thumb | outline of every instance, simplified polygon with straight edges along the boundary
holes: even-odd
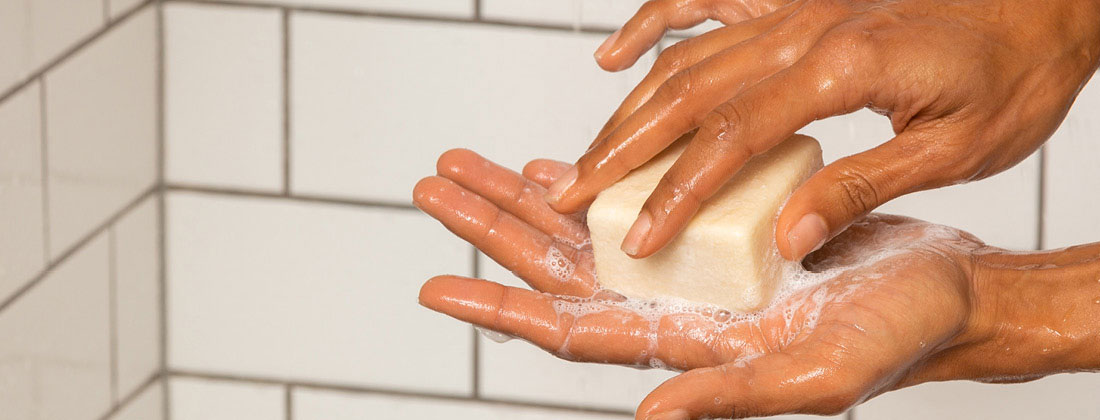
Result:
[[[942,160],[929,156],[929,151],[921,141],[907,141],[905,132],[890,141],[870,150],[838,160],[816,173],[793,193],[781,212],[776,225],[776,243],[781,255],[789,260],[799,261],[811,252],[821,247],[826,241],[842,231],[855,220],[869,213],[879,206],[899,196],[923,189],[928,181],[936,177],[942,168]]]

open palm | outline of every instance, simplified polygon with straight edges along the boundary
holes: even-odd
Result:
[[[429,280],[420,291],[420,302],[429,308],[489,329],[526,340],[564,359],[585,362],[664,367],[686,372],[654,389],[637,410],[638,419],[669,418],[744,417],[789,413],[835,414],[884,391],[949,377],[954,349],[965,345],[972,321],[973,292],[970,254],[983,245],[965,233],[898,216],[870,215],[807,259],[808,271],[792,266],[788,272],[802,287],[791,288],[766,309],[754,314],[734,314],[711,307],[639,303],[598,287],[584,215],[560,215],[544,202],[545,188],[569,165],[543,159],[529,163],[522,176],[466,150],[452,150],[439,158],[437,175],[420,180],[413,193],[416,205],[524,280],[535,290],[514,288],[483,280],[443,275]]]

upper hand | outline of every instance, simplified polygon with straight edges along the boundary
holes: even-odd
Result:
[[[549,188],[552,208],[566,213],[582,210],[598,193],[661,151],[684,133],[699,129],[691,144],[658,185],[643,208],[623,248],[633,256],[644,257],[656,252],[677,234],[705,201],[753,156],[762,153],[812,121],[869,107],[889,117],[897,136],[876,148],[836,161],[819,172],[794,193],[778,218],[775,238],[782,256],[797,261],[860,217],[889,200],[908,193],[985,178],[1015,165],[1037,149],[1057,128],[1080,89],[1095,70],[1100,52],[1100,8],[1095,1],[1039,1],[975,0],[956,2],[929,0],[751,0],[683,1],[660,0],[650,2],[597,52],[599,65],[612,71],[628,67],[670,27],[687,27],[709,17],[730,25],[681,42],[663,51],[647,77],[630,93],[577,163]]]
[[[454,150],[440,157],[437,176],[425,178],[414,189],[415,204],[531,285],[536,291],[502,286],[488,281],[451,276],[435,277],[423,286],[419,299],[423,305],[465,321],[526,340],[562,358],[578,361],[641,366],[665,366],[686,372],[666,382],[648,396],[637,411],[638,419],[660,418],[745,417],[793,412],[834,414],[882,392],[927,381],[961,378],[959,361],[978,352],[988,359],[989,351],[965,351],[984,334],[977,321],[972,256],[982,244],[965,233],[901,217],[873,215],[857,223],[807,260],[819,279],[782,297],[760,313],[739,317],[707,306],[694,309],[651,307],[645,315],[613,293],[599,290],[582,215],[558,215],[541,199],[547,185],[569,167],[562,163],[542,160],[529,163],[522,176],[498,166],[467,150]]]

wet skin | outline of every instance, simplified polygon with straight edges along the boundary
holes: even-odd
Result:
[[[832,163],[797,190],[779,217],[775,234],[780,254],[795,262],[878,206],[903,194],[986,178],[1017,164],[1037,149],[1056,130],[1079,91],[1100,64],[1100,2],[1093,0],[1037,1],[994,0],[654,0],[647,4],[596,52],[598,65],[613,71],[629,67],[661,37],[667,28],[688,28],[710,18],[728,25],[664,49],[650,72],[624,100],[594,140],[590,149],[549,189],[548,201],[562,213],[581,211],[606,187],[660,152],[685,132],[698,131],[689,147],[651,195],[622,246],[624,251],[637,258],[653,254],[678,234],[702,204],[752,156],[764,152],[810,122],[868,107],[888,117],[897,136],[877,147]],[[831,139],[822,139],[827,150]]]
[[[1100,368],[1100,286],[1100,244],[1042,253],[1013,253],[986,246],[969,234],[903,217],[880,215],[865,216],[808,258],[805,265],[820,274],[817,282],[784,298],[750,318],[720,323],[714,310],[667,311],[655,316],[624,307],[616,294],[598,290],[582,214],[558,215],[541,198],[549,185],[570,167],[566,163],[544,160],[531,161],[521,175],[494,164],[469,150],[452,150],[438,159],[438,175],[422,179],[414,189],[415,205],[526,281],[534,290],[508,287],[490,281],[452,276],[437,276],[423,285],[419,298],[421,305],[477,325],[523,339],[567,360],[628,365],[662,365],[684,372],[658,387],[639,405],[638,419],[748,417],[789,413],[836,414],[883,392],[925,382],[946,380],[1023,381],[1054,373]],[[569,271],[564,274],[547,255],[567,257]],[[560,309],[582,300],[588,309],[579,313]]]

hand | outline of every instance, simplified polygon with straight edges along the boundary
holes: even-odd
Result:
[[[905,218],[881,215],[867,216],[807,260],[817,274],[805,274],[806,288],[794,290],[758,314],[742,316],[708,307],[687,310],[627,302],[611,291],[600,291],[593,270],[593,259],[582,215],[558,215],[541,200],[546,185],[569,168],[567,164],[539,159],[527,165],[523,176],[496,165],[465,149],[444,153],[437,165],[439,175],[422,179],[413,190],[416,205],[526,281],[535,291],[509,287],[483,280],[446,276],[434,277],[422,287],[419,298],[421,305],[504,334],[522,338],[562,358],[576,361],[662,367],[688,371],[662,384],[641,403],[636,418],[744,417],[796,412],[833,415],[882,392],[927,381],[964,377],[957,363],[986,328],[979,328],[974,291],[972,254],[983,246],[967,234]]]
[[[555,210],[573,213],[584,208],[601,191],[661,151],[684,133],[698,129],[692,143],[652,193],[622,247],[631,256],[647,257],[669,243],[706,200],[753,156],[764,152],[810,122],[868,107],[889,117],[897,136],[878,147],[837,161],[820,171],[793,194],[778,218],[775,242],[784,258],[798,260],[878,206],[903,194],[986,178],[1011,167],[1036,150],[1056,130],[1079,91],[1096,69],[1100,52],[1100,2],[1079,0],[1047,1],[976,0],[949,2],[930,0],[801,0],[789,1],[686,1],[689,6],[678,8],[665,1],[648,3],[597,55],[601,67],[612,69],[626,68],[671,24],[686,25],[710,16],[733,24],[678,43],[663,52],[648,75],[626,98],[587,151],[566,174],[549,188],[548,199]]]

